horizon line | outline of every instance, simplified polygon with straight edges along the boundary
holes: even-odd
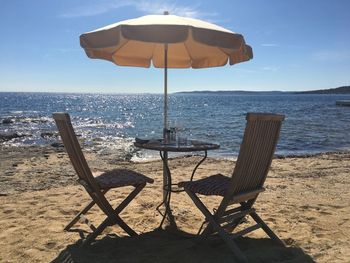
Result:
[[[305,92],[326,91],[330,91],[335,90],[341,88],[349,88],[350,90],[350,85],[345,85],[334,88],[321,89],[299,90],[292,91],[288,90],[241,90],[243,89],[237,90],[201,90],[181,91],[177,91],[169,93],[167,94],[188,93],[215,93],[234,92],[257,93],[296,93]],[[87,92],[81,91],[77,92],[61,91],[1,91],[0,89],[0,93],[40,93],[63,94],[102,94],[100,95],[106,94],[131,95],[144,94],[161,95],[164,93],[154,92],[156,93],[150,92]]]

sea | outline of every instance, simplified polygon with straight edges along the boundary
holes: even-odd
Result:
[[[280,113],[286,116],[281,132],[276,154],[281,155],[305,155],[329,152],[346,151],[350,150],[350,107],[336,106],[336,100],[350,99],[350,95],[302,94],[283,93],[271,94],[255,94],[185,93],[169,94],[169,104],[168,115],[170,125],[176,126],[180,137],[219,143],[220,149],[209,152],[209,156],[231,158],[237,157],[245,126],[245,113],[250,112],[265,112]],[[72,123],[84,149],[88,151],[93,151],[101,155],[113,154],[123,160],[141,161],[159,157],[157,152],[137,149],[133,144],[136,138],[148,139],[162,137],[163,117],[163,94],[90,94],[56,93],[24,93],[0,92],[0,143],[3,147],[41,145],[55,145],[59,139],[56,126],[52,117],[52,112],[66,112],[71,115]]]

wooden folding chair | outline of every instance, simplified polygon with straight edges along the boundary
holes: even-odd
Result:
[[[68,231],[73,225],[81,219],[90,227],[92,231],[83,242],[83,245],[87,245],[94,241],[97,236],[108,226],[118,224],[129,236],[137,235],[137,233],[132,229],[120,218],[119,214],[136,196],[141,190],[145,187],[146,183],[153,183],[153,179],[147,177],[142,174],[126,169],[116,169],[105,172],[96,177],[94,177],[86,161],[72,126],[69,114],[65,113],[54,113],[53,116],[61,136],[64,145],[73,166],[79,178],[78,182],[84,187],[92,199],[85,208],[80,211],[64,229]],[[114,188],[124,187],[125,186],[131,186],[135,187],[131,193],[114,209],[110,204],[104,195],[111,189]],[[104,212],[107,217],[97,228],[84,216],[95,204]]]
[[[272,160],[278,139],[282,122],[284,119],[284,115],[256,113],[248,113],[246,117],[247,121],[245,132],[236,164],[231,178],[220,174],[213,175],[199,180],[183,182],[179,183],[190,197],[198,208],[205,216],[205,221],[202,226],[198,233],[203,237],[207,237],[212,234],[217,234],[223,239],[239,261],[247,262],[247,258],[235,243],[234,239],[249,233],[257,229],[262,228],[269,237],[284,246],[284,244],[265,223],[257,214],[253,206],[259,194],[264,190],[263,186]],[[223,197],[218,207],[212,214],[196,194],[210,196],[214,195]],[[252,217],[256,224],[239,231],[233,232],[244,218],[248,215]],[[202,227],[207,222],[206,228],[202,231]]]

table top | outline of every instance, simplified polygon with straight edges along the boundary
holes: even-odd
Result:
[[[205,141],[194,140],[188,139],[180,143],[175,142],[163,143],[165,142],[161,139],[151,139],[149,140],[137,140],[134,144],[136,147],[145,149],[162,151],[177,152],[186,152],[201,151],[212,150],[220,148],[220,145],[215,143],[203,142]]]

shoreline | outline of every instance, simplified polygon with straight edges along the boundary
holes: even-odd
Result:
[[[273,159],[294,158],[305,158],[318,156],[322,155],[341,154],[345,154],[350,153],[350,149],[336,150],[314,151],[302,153],[293,153],[279,154],[278,149],[274,156]],[[17,145],[12,145],[0,144],[0,149],[11,149],[13,148],[26,150],[25,149],[35,148],[51,150],[55,150],[59,152],[65,152],[63,144],[59,141],[49,144],[45,144],[23,145],[25,144]],[[226,159],[233,160],[237,158],[238,154],[221,155],[213,153],[211,157],[217,159]],[[109,154],[99,154],[97,149],[86,147],[83,146],[82,148],[85,154],[87,152],[91,152],[97,154],[104,157]],[[160,155],[156,154],[148,158],[139,158],[141,159],[145,159],[146,163],[150,159],[152,161],[158,160],[159,156]],[[177,158],[188,157],[193,156],[190,154],[184,154],[184,156],[172,157]],[[123,159],[123,161],[136,162],[140,161],[132,161],[132,157],[131,159]],[[211,151],[207,156],[210,156]]]
[[[62,186],[77,185],[75,172],[63,147],[53,147],[49,145],[40,145],[4,147],[0,145],[0,196],[4,196],[16,193],[30,191],[43,190]],[[158,168],[158,172],[162,170],[162,163],[160,157],[156,156],[148,159],[135,161],[129,160],[118,160],[118,154],[100,155],[93,151],[82,150],[92,171],[102,171],[120,167],[124,168],[137,169],[136,167],[153,166],[152,173]],[[325,158],[335,156],[339,159],[343,156],[350,156],[350,151],[335,151],[329,152],[309,154],[275,155],[272,160],[286,162],[297,159],[310,159]],[[220,163],[227,166],[226,173],[228,176],[232,173],[237,156],[227,157],[210,156],[210,152],[207,158],[200,168],[205,169],[206,164]],[[199,154],[185,154],[182,156],[169,157],[170,164],[181,166],[188,165],[194,165],[203,157]]]
[[[83,151],[92,171],[105,170],[115,168],[128,168],[142,173],[154,179],[156,183],[147,186],[121,215],[137,231],[146,242],[141,245],[132,239],[101,236],[96,246],[101,246],[100,250],[95,250],[79,252],[78,246],[80,238],[78,232],[64,232],[63,227],[79,210],[83,203],[89,200],[85,191],[76,181],[77,177],[63,148],[39,147],[0,147],[0,212],[0,241],[2,248],[0,255],[0,261],[9,262],[49,262],[67,252],[79,254],[79,258],[88,255],[86,262],[93,262],[107,254],[105,262],[113,262],[111,253],[123,253],[123,249],[135,249],[144,251],[135,262],[143,261],[142,254],[149,253],[149,257],[154,259],[155,254],[162,259],[166,258],[167,250],[155,251],[154,247],[162,244],[175,250],[172,257],[179,260],[183,249],[182,243],[173,241],[173,237],[168,237],[164,240],[158,236],[149,235],[160,223],[160,216],[154,210],[161,200],[162,166],[160,159],[140,163],[116,161],[112,156],[99,156],[95,153]],[[281,257],[279,262],[346,262],[350,256],[350,196],[348,189],[350,182],[350,152],[331,152],[307,156],[274,157],[265,185],[266,191],[259,196],[256,205],[257,211],[272,229],[289,245],[285,252],[268,246],[267,261]],[[191,233],[197,231],[203,219],[185,193],[172,194],[172,208],[180,229]],[[197,170],[195,179],[218,173],[230,176],[236,161],[209,157]],[[175,182],[188,180],[195,165],[201,158],[194,156],[179,158],[171,158],[169,163]],[[210,251],[225,262],[221,256],[226,253],[225,246],[220,246]],[[248,236],[262,243],[266,237],[262,232],[258,231]],[[111,200],[120,200],[122,194],[127,192],[123,190],[111,191],[110,196]],[[261,252],[256,242],[251,251],[253,258]],[[204,198],[208,203],[210,210],[216,205],[218,200]],[[299,260],[300,252],[314,261]],[[111,234],[125,235],[117,228],[112,228]],[[103,219],[103,215],[96,210],[97,222]],[[77,224],[78,229],[89,230],[82,224]]]

